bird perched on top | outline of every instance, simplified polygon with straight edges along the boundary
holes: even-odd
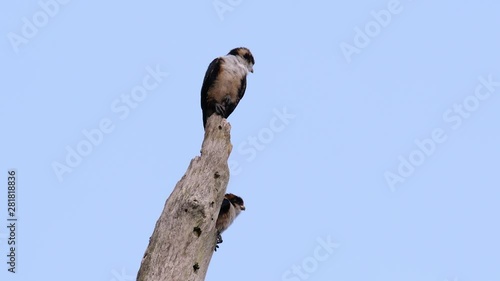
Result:
[[[223,242],[221,234],[223,232],[230,226],[235,219],[245,208],[244,203],[242,198],[233,194],[229,193],[225,194],[216,223],[217,235],[217,245]],[[218,247],[216,245],[216,250]]]
[[[201,91],[201,105],[203,116],[203,126],[205,127],[208,118],[215,113],[226,118],[232,113],[245,93],[246,87],[246,77],[249,71],[253,73],[253,67],[255,61],[250,50],[244,47],[240,47],[231,50],[226,56],[218,57],[211,62],[206,72]]]

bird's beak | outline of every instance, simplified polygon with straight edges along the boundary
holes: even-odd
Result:
[[[250,70],[251,73],[255,72],[253,71],[253,67],[251,67]]]
[[[241,208],[240,206],[241,210],[245,210],[246,209],[245,206],[241,206]]]

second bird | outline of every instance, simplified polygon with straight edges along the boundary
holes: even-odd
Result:
[[[245,93],[246,87],[246,77],[249,71],[253,73],[253,66],[255,61],[250,50],[244,47],[232,49],[226,56],[219,57],[213,60],[210,64],[205,75],[201,91],[201,105],[203,116],[203,126],[205,127],[208,118],[215,113],[226,118],[232,113]]]

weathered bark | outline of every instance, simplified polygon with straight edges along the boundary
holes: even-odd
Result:
[[[139,281],[159,281],[163,280],[174,281],[199,281],[204,280],[216,243],[216,234],[215,225],[218,214],[229,180],[229,170],[227,161],[232,148],[230,141],[230,124],[224,119],[214,114],[209,118],[206,126],[204,139],[200,156],[195,157],[191,162],[185,174],[177,184],[166,202],[163,210],[157,222],[139,269],[137,279]]]

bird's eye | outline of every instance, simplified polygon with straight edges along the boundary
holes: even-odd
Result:
[[[244,57],[246,60],[250,60],[250,56],[247,52],[244,56]]]

